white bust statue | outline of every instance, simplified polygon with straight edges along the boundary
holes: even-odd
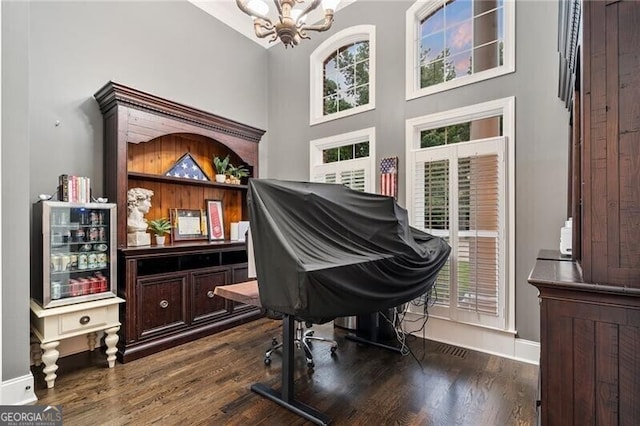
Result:
[[[152,190],[141,188],[130,188],[127,193],[127,205],[128,215],[127,219],[128,245],[131,246],[150,245],[150,236],[146,232],[148,226],[144,214],[148,213],[151,206],[151,198],[154,194]]]

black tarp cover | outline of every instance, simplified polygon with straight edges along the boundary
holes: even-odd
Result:
[[[444,240],[410,227],[407,212],[390,197],[354,191],[342,185],[260,179],[251,179],[249,183],[248,200],[250,223],[261,303],[264,308],[310,320],[323,322],[336,317],[372,313],[403,304],[429,291],[450,252],[450,247]]]

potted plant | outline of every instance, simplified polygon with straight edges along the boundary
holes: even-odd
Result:
[[[165,235],[169,233],[172,227],[170,221],[166,218],[159,218],[161,219],[152,220],[148,221],[148,226],[151,231],[155,234],[156,242],[157,245],[163,245],[165,241]]]
[[[213,159],[214,166],[216,170],[216,182],[224,183],[226,179],[226,174],[228,173],[228,169],[230,165],[229,163],[230,159],[228,154],[224,159],[220,159],[220,157],[216,156]]]
[[[237,167],[229,164],[230,183],[235,184],[240,184],[242,179],[249,176],[249,170],[245,166],[241,165]]]

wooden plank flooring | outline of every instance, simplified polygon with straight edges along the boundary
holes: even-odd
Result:
[[[261,382],[278,389],[280,385],[281,359],[276,354],[270,367],[263,365],[263,356],[272,336],[281,336],[280,322],[266,318],[131,362],[108,369],[102,351],[87,352],[60,359],[55,388],[47,390],[41,368],[32,367],[36,382],[36,394],[41,405],[62,405],[65,426],[97,424],[102,425],[305,425],[310,423],[270,401],[250,391],[250,384]],[[338,425],[534,425],[538,367],[410,336],[407,340],[417,359],[346,340],[344,330],[334,329],[330,323],[314,327],[318,336],[335,336],[339,344],[336,358],[330,356],[329,345],[314,343],[315,370],[307,370],[302,350],[296,350],[296,398],[327,414]]]

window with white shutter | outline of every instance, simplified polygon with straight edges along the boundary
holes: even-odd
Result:
[[[310,148],[310,180],[315,182],[334,183],[343,184],[354,190],[370,192],[375,192],[375,185],[373,179],[374,162],[375,128],[371,128],[312,141]]]
[[[427,232],[446,239],[452,248],[451,256],[439,275],[435,285],[434,304],[428,309],[431,315],[454,321],[503,329],[511,329],[513,320],[509,315],[513,299],[512,264],[513,254],[510,250],[512,213],[509,202],[512,189],[508,157],[508,135],[512,134],[513,102],[512,98],[499,101],[411,120],[407,124],[408,142],[407,146],[408,180],[407,203],[412,225]]]

